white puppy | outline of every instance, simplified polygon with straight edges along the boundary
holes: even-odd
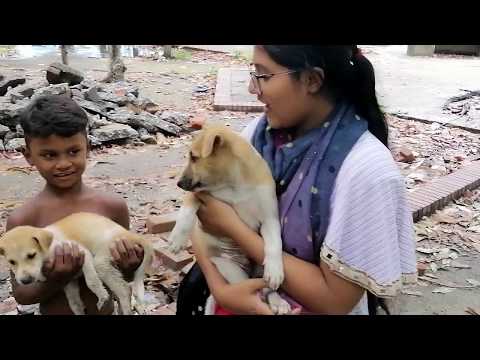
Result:
[[[18,226],[5,233],[0,240],[0,255],[5,256],[15,276],[16,281],[22,284],[27,284],[37,281],[45,281],[46,279],[42,272],[42,266],[45,260],[53,254],[56,245],[76,243],[85,255],[82,270],[87,286],[98,298],[97,308],[101,309],[105,302],[109,299],[109,295],[103,284],[105,284],[118,299],[122,314],[131,314],[131,291],[130,286],[124,279],[120,271],[113,266],[109,247],[118,239],[124,239],[140,245],[144,248],[144,260],[134,274],[133,294],[135,298],[137,310],[143,313],[145,268],[151,264],[153,250],[151,244],[140,236],[132,233],[108,218],[92,213],[75,213],[55,223],[44,228],[40,228],[29,226]],[[68,302],[74,314],[81,315],[85,313],[84,305],[80,295],[78,283],[76,279],[66,285],[64,289]]]
[[[239,216],[252,230],[259,231],[264,240],[264,249],[265,253],[263,277],[271,289],[277,290],[284,279],[282,251],[281,231],[278,215],[278,207],[274,181],[268,166],[251,144],[237,134],[223,126],[207,126],[194,138],[189,156],[189,161],[177,186],[188,191],[206,191],[216,198],[232,205]],[[229,283],[237,283],[252,276],[252,270],[248,259],[231,239],[215,237],[203,231],[197,224],[196,213],[200,204],[192,193],[188,193],[185,198],[174,228],[169,239],[171,251],[175,253],[184,248],[196,224],[199,237],[208,248],[210,259]],[[275,314],[284,314],[290,312],[290,306],[276,292],[268,291],[267,302]],[[213,298],[211,296],[207,302],[207,313],[212,313]]]

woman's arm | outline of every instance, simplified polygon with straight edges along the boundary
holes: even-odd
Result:
[[[348,314],[360,300],[364,293],[364,289],[357,285],[338,276],[329,270],[328,266],[322,262],[318,266],[302,260],[284,252],[283,256],[285,277],[282,289],[304,306],[308,311],[325,314]],[[230,206],[206,194],[197,194],[202,203],[198,213],[199,218],[205,231],[215,234],[229,237],[237,243],[249,257],[258,264],[262,264],[264,259],[264,252],[263,239],[242,221]]]

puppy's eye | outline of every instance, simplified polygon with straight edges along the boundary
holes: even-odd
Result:
[[[9,263],[14,266],[16,265],[16,262],[13,260],[9,260]]]
[[[27,257],[28,259],[32,259],[35,258],[36,254],[37,253],[30,253],[32,254],[28,254]]]
[[[190,158],[192,162],[193,162],[197,161],[199,157],[198,156],[194,156],[193,153],[190,153]]]

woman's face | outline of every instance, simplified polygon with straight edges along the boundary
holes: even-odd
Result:
[[[311,96],[309,93],[307,85],[300,79],[298,79],[287,73],[290,69],[276,63],[261,46],[255,46],[253,56],[252,64],[257,75],[283,73],[267,78],[258,79],[257,84],[258,90],[251,79],[249,86],[249,92],[257,95],[258,100],[265,104],[265,112],[269,121],[269,125],[273,128],[286,128],[298,126],[308,116],[311,106]]]

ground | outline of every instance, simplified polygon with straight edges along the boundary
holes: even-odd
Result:
[[[480,281],[479,254],[480,224],[480,200],[477,192],[472,192],[440,213],[417,224],[415,228],[419,251],[418,259],[429,266],[416,287],[406,289],[396,302],[402,314],[465,314],[466,308],[480,309],[480,290],[475,281]],[[94,187],[121,194],[129,205],[133,227],[136,231],[145,232],[145,218],[150,214],[163,214],[179,207],[182,192],[175,185],[177,176],[185,162],[185,153],[191,137],[187,135],[180,138],[168,138],[164,144],[139,147],[113,146],[92,151],[85,176],[86,182]],[[401,112],[435,121],[440,118],[442,106],[447,99],[460,93],[459,89],[475,90],[473,80],[480,71],[478,58],[437,57],[433,58],[409,58],[400,53],[400,47],[365,46],[365,53],[376,66],[379,98],[387,112]],[[139,84],[141,93],[166,109],[188,112],[193,115],[201,114],[210,120],[226,123],[236,130],[240,130],[259,113],[226,112],[214,112],[212,108],[216,70],[221,67],[247,66],[249,48],[231,48],[227,47],[231,54],[201,51],[185,51],[184,58],[160,62],[145,58],[124,58],[127,68],[126,79]],[[403,148],[411,151],[414,158],[412,163],[398,162],[410,191],[438,177],[448,174],[480,157],[477,152],[480,135],[465,130],[403,119],[389,115],[391,150],[396,160],[401,160],[400,152]],[[11,211],[43,186],[42,180],[34,169],[30,168],[20,154],[4,153],[0,155],[0,229],[4,229],[6,218]],[[31,78],[43,78],[46,65],[59,60],[59,54],[48,52],[42,56],[22,59],[0,59],[0,72],[4,74],[21,74]],[[85,73],[88,78],[100,79],[105,76],[108,64],[106,59],[72,54],[70,64]],[[0,262],[0,303],[10,297],[8,275],[5,265]],[[170,302],[159,288],[150,287],[149,298],[154,302]],[[206,85],[211,89],[204,95],[195,95],[193,88],[197,85]],[[455,84],[447,83],[455,71],[459,79]],[[455,123],[455,116],[441,117]]]

